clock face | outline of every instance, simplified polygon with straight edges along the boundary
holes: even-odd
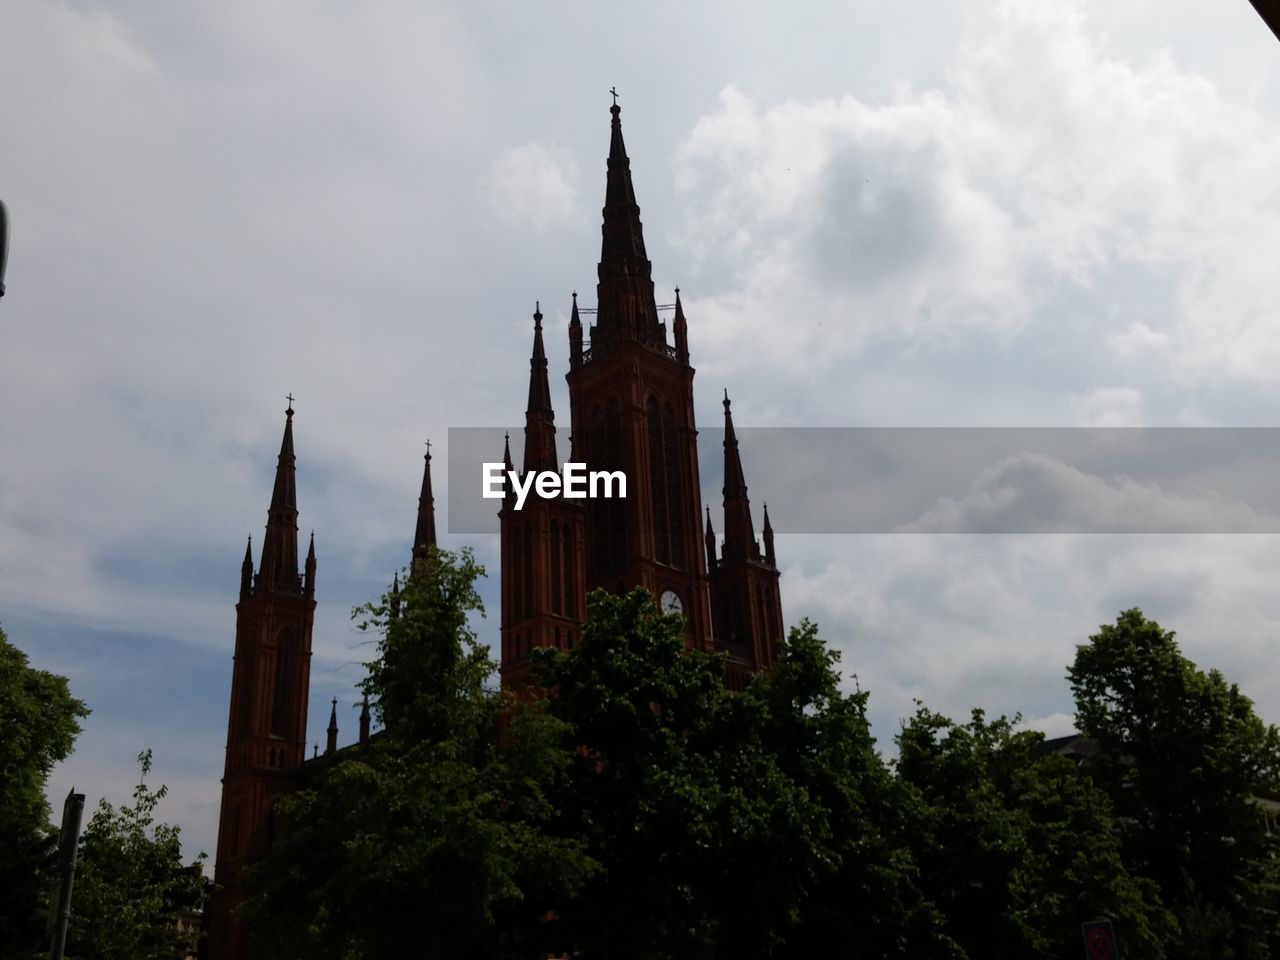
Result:
[[[665,614],[678,614],[683,612],[683,604],[678,594],[671,590],[666,590],[661,594],[660,601],[660,610]]]

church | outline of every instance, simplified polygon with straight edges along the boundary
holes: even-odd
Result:
[[[579,307],[575,292],[569,326],[569,460],[593,470],[621,471],[627,479],[626,498],[576,499],[530,495],[520,508],[509,483],[500,512],[501,636],[499,656],[502,685],[517,690],[532,683],[530,653],[537,647],[572,648],[580,635],[590,591],[647,588],[663,611],[683,615],[687,647],[724,654],[727,687],[741,690],[754,672],[771,670],[783,636],[779,574],[767,506],[757,540],[727,392],[724,398],[723,540],[717,535],[700,489],[689,329],[677,289],[673,305],[657,304],[616,99],[612,113],[596,308]],[[244,899],[240,873],[269,848],[274,832],[273,800],[299,786],[318,759],[306,757],[307,713],[316,580],[314,536],[300,570],[291,404],[286,418],[264,540],[255,572],[251,545],[246,548],[241,574],[215,872],[216,893],[205,914],[204,960],[242,960],[247,954],[246,933],[235,909]],[[535,310],[521,475],[561,469],[540,310]],[[412,547],[414,558],[426,557],[437,541],[428,451]],[[336,714],[331,714],[326,755],[337,749]],[[367,701],[360,720],[360,743],[370,738]],[[504,469],[515,471],[508,444]],[[671,331],[660,314],[671,313]]]

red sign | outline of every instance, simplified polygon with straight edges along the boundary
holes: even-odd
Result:
[[[1100,920],[1082,924],[1082,930],[1084,939],[1086,960],[1118,960],[1118,952],[1110,920]]]

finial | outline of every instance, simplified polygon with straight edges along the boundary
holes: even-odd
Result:
[[[615,87],[611,87],[610,92],[613,98],[613,104],[611,109],[615,113],[619,111],[618,104],[618,95]]]
[[[535,325],[540,328],[541,325],[542,315],[540,309],[540,301],[535,301],[535,312],[533,316],[535,320]]]
[[[426,452],[426,459],[429,460],[431,459],[431,443],[430,439],[425,440]]]
[[[288,402],[288,407],[286,411],[287,416],[291,417],[294,412],[292,405],[294,400],[292,393],[290,391],[286,398]]]
[[[572,293],[572,297],[576,304],[577,293],[575,288]]]
[[[318,742],[313,743],[313,759],[316,759],[318,756]]]
[[[335,710],[336,710],[336,695],[332,700],[332,704]]]
[[[727,387],[724,390],[724,395],[723,404],[727,412],[730,406],[730,402],[727,391]]]
[[[675,294],[677,298],[678,299],[679,299],[680,293],[680,289],[677,285],[677,287],[675,287]]]

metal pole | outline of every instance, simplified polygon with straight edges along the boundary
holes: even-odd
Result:
[[[7,261],[8,245],[8,213],[4,202],[0,199],[0,297],[3,297],[5,291],[4,280]]]
[[[73,787],[64,803],[59,852],[59,872],[60,880],[58,892],[57,908],[50,947],[50,960],[63,960],[66,936],[70,912],[72,891],[85,798],[84,794],[75,793]]]

